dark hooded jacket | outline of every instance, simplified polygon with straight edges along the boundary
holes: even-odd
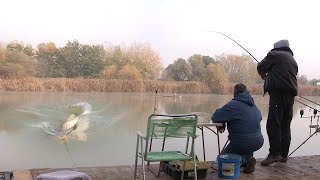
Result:
[[[262,119],[261,113],[254,103],[252,96],[250,95],[248,91],[238,94],[236,97],[221,108],[216,110],[212,117],[213,122],[222,123],[227,123],[227,127],[229,134],[230,144],[236,145],[246,148],[254,147],[252,150],[256,150],[263,146],[263,137],[261,133],[261,127],[260,123]]]
[[[279,48],[272,49],[262,61],[258,64],[257,69],[258,73],[262,76],[267,75],[264,84],[264,93],[268,92],[270,95],[273,91],[283,93],[289,93],[296,97],[297,93],[297,78],[296,78],[298,71],[298,65],[293,57],[293,53],[289,47],[285,47]]]

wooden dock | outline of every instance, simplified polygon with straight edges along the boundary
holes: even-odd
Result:
[[[320,155],[313,156],[290,157],[286,163],[277,162],[272,164],[268,166],[261,166],[260,163],[262,159],[258,159],[255,172],[251,174],[246,174],[241,172],[239,180],[302,180],[316,180],[320,179]],[[93,167],[71,168],[67,170],[73,170],[83,172],[89,175],[92,180],[132,180],[134,172],[134,166],[119,166],[117,167]],[[27,171],[31,172],[29,173],[25,171],[20,171],[20,178],[26,180],[33,179],[40,174],[62,170],[66,170],[67,169],[32,169]],[[217,165],[216,162],[213,162],[213,167],[209,168],[206,178],[200,178],[203,180],[223,179],[218,177]],[[163,172],[158,178],[153,175],[150,171],[147,171],[147,180],[167,180],[174,179]],[[141,165],[138,168],[138,180],[142,179]],[[13,174],[15,176],[18,171],[14,171]],[[26,177],[22,177],[25,173]],[[31,173],[32,177],[29,177]]]

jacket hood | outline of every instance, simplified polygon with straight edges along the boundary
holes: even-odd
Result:
[[[286,51],[291,53],[293,57],[294,54],[292,50],[288,47],[282,47],[280,48],[275,48],[270,51]]]
[[[234,99],[235,100],[243,102],[251,106],[252,106],[254,105],[254,101],[252,97],[249,93],[248,91],[244,91],[244,92],[238,94]]]

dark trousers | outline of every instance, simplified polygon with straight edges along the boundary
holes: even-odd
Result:
[[[226,146],[226,148],[222,150],[221,154],[228,153],[237,154],[241,156],[242,156],[242,165],[246,165],[246,164],[250,158],[251,157],[253,157],[253,153],[258,150],[262,147],[264,143],[264,139],[261,133],[259,136],[249,136],[245,138],[241,138],[239,137],[230,139],[230,143]]]
[[[230,145],[227,145],[225,149],[222,150],[221,154],[229,153],[233,154],[237,154],[241,156],[242,160],[241,162],[241,166],[245,166],[248,162],[251,156],[252,158],[253,156],[253,151],[251,152],[244,153],[240,153],[238,152],[236,146],[235,148],[231,148],[233,147],[229,144]]]
[[[267,122],[267,132],[269,139],[269,143],[270,147],[269,151],[271,155],[281,155],[283,158],[288,156],[291,138],[291,132],[290,125],[292,120],[293,112],[294,96],[288,93],[284,93],[272,92],[270,93],[269,106],[269,110]]]

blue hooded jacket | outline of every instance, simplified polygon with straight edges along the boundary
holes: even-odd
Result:
[[[229,134],[230,143],[236,145],[247,147],[252,146],[253,150],[256,150],[262,147],[263,143],[263,137],[261,133],[261,127],[260,123],[262,119],[261,113],[254,103],[252,96],[250,95],[248,91],[243,92],[239,94],[232,100],[226,104],[221,108],[216,110],[212,117],[213,122],[222,123],[227,123],[227,127]]]

